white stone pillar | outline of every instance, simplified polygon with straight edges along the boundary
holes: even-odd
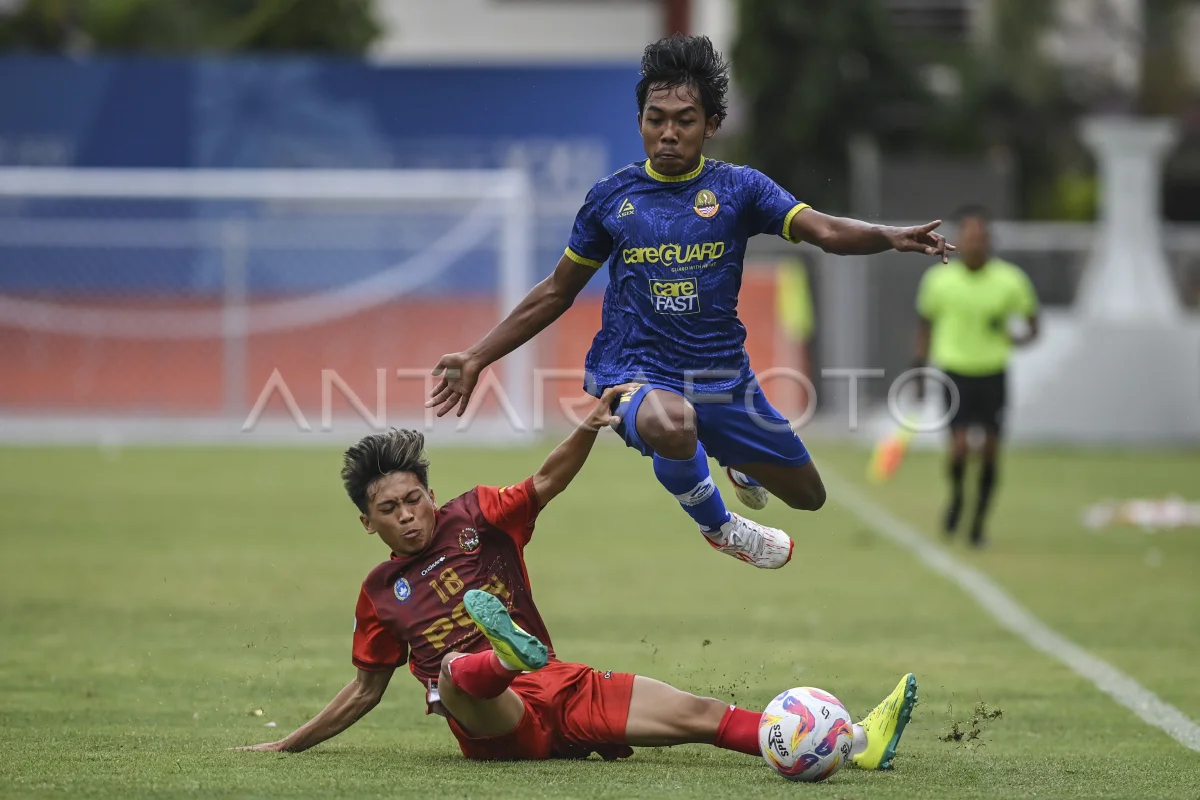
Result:
[[[1080,286],[1076,307],[1086,320],[1118,323],[1173,322],[1181,318],[1181,308],[1163,250],[1161,231],[1161,174],[1164,157],[1177,140],[1177,128],[1168,120],[1109,117],[1093,117],[1083,122],[1082,137],[1096,156],[1102,192],[1100,218],[1092,256]]]
[[[1039,343],[1015,355],[1012,362],[1013,434],[1017,439],[1139,445],[1150,443],[1175,445],[1200,441],[1200,324],[1182,311],[1164,255],[1160,225],[1161,164],[1176,135],[1172,124],[1162,120],[1097,118],[1084,121],[1083,137],[1096,153],[1103,190],[1101,218],[1096,231],[1092,257],[1072,310],[1046,309]]]

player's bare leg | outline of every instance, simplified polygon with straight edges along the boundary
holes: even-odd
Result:
[[[658,747],[689,743],[713,744],[722,719],[730,706],[717,699],[697,696],[645,676],[637,675],[634,679],[626,730],[626,742],[632,746]]]
[[[455,720],[472,736],[483,737],[504,735],[516,729],[525,712],[524,701],[510,688],[506,688],[500,695],[490,698],[476,698],[456,686],[451,671],[451,662],[465,655],[452,652],[443,659],[439,680],[439,691],[442,703]]]
[[[735,465],[732,469],[749,476],[758,482],[772,495],[778,498],[791,508],[801,510],[816,511],[824,505],[826,498],[826,490],[814,462],[810,461],[800,466],[792,467],[777,464],[757,463]]]
[[[691,743],[710,744],[750,755],[759,755],[758,726],[761,714],[734,707],[714,698],[700,697],[678,689],[662,682],[638,675],[634,680],[625,735],[627,745],[657,747]]]
[[[689,401],[677,392],[655,389],[648,392],[639,405],[633,423],[639,436],[653,452],[655,474],[659,481],[676,499],[697,524],[707,540],[715,549],[762,568],[780,568],[790,560],[793,543],[784,531],[758,524],[728,511],[712,478],[706,453],[697,436],[694,409]]]
[[[471,734],[477,736],[501,735],[516,729],[524,713],[524,702],[509,686],[522,672],[539,670],[548,662],[548,651],[544,644],[515,624],[503,603],[485,591],[471,589],[463,596],[464,609],[493,647],[490,651],[468,654],[452,653],[443,658],[440,672],[439,687],[442,703],[459,724]]]
[[[702,743],[753,756],[761,756],[759,738],[760,712],[738,708],[716,699],[697,696],[641,675],[635,676],[625,736],[628,745],[657,747],[691,743]],[[893,693],[859,723],[853,725],[853,747],[851,754],[857,767],[873,770],[890,768],[900,738],[917,701],[915,677],[905,675]]]

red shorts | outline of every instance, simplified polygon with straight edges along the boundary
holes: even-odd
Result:
[[[627,673],[598,671],[586,665],[552,660],[540,670],[517,677],[510,686],[524,700],[525,712],[518,726],[507,734],[489,737],[471,737],[452,717],[447,720],[466,758],[483,760],[530,760],[587,758],[593,751],[607,760],[630,757],[633,751],[625,744],[625,729],[629,711],[634,675]]]

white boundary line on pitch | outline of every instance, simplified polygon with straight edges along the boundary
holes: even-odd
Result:
[[[957,585],[1003,626],[1043,653],[1062,663],[1150,725],[1159,728],[1185,747],[1200,753],[1200,726],[1132,678],[1053,630],[1022,606],[990,578],[978,570],[953,558],[946,550],[933,543],[911,526],[894,517],[847,480],[831,475],[826,467],[821,470],[834,495],[846,502],[846,508],[886,537],[910,552],[928,567]]]

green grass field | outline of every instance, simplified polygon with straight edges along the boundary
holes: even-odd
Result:
[[[579,797],[716,798],[811,796],[825,798],[1200,797],[1200,756],[1139,720],[1083,679],[1005,631],[959,590],[861,523],[836,497],[818,514],[799,514],[774,505],[760,518],[788,528],[798,541],[796,560],[782,571],[767,574],[713,553],[653,481],[650,464],[612,442],[600,447],[574,487],[545,510],[527,557],[536,596],[562,658],[648,675],[758,709],[783,688],[812,684],[836,693],[857,716],[870,708],[906,670],[918,673],[922,697],[891,774],[842,771],[825,785],[792,785],[775,776],[760,760],[699,746],[640,751],[629,762],[465,763],[441,719],[425,716],[418,682],[398,672],[382,705],[340,738],[303,754],[236,753],[225,748],[279,737],[320,709],[353,674],[348,652],[358,584],[386,550],[362,532],[338,482],[339,453],[313,450],[149,449],[0,449],[0,794],[95,796]],[[1087,533],[1077,522],[1082,505],[1110,497],[1181,495],[1200,499],[1200,458],[1195,454],[1025,451],[1007,457],[989,550],[978,554],[954,545],[956,555],[987,572],[1051,627],[1123,670],[1193,719],[1200,720],[1200,531]],[[478,483],[514,483],[535,469],[549,448],[435,451],[431,482],[444,500]],[[871,494],[889,510],[933,535],[943,489],[939,456],[915,453],[896,481]],[[955,720],[966,721],[980,701],[1004,712],[969,743],[941,741]],[[817,445],[818,464],[847,478],[861,479],[866,453]]]

